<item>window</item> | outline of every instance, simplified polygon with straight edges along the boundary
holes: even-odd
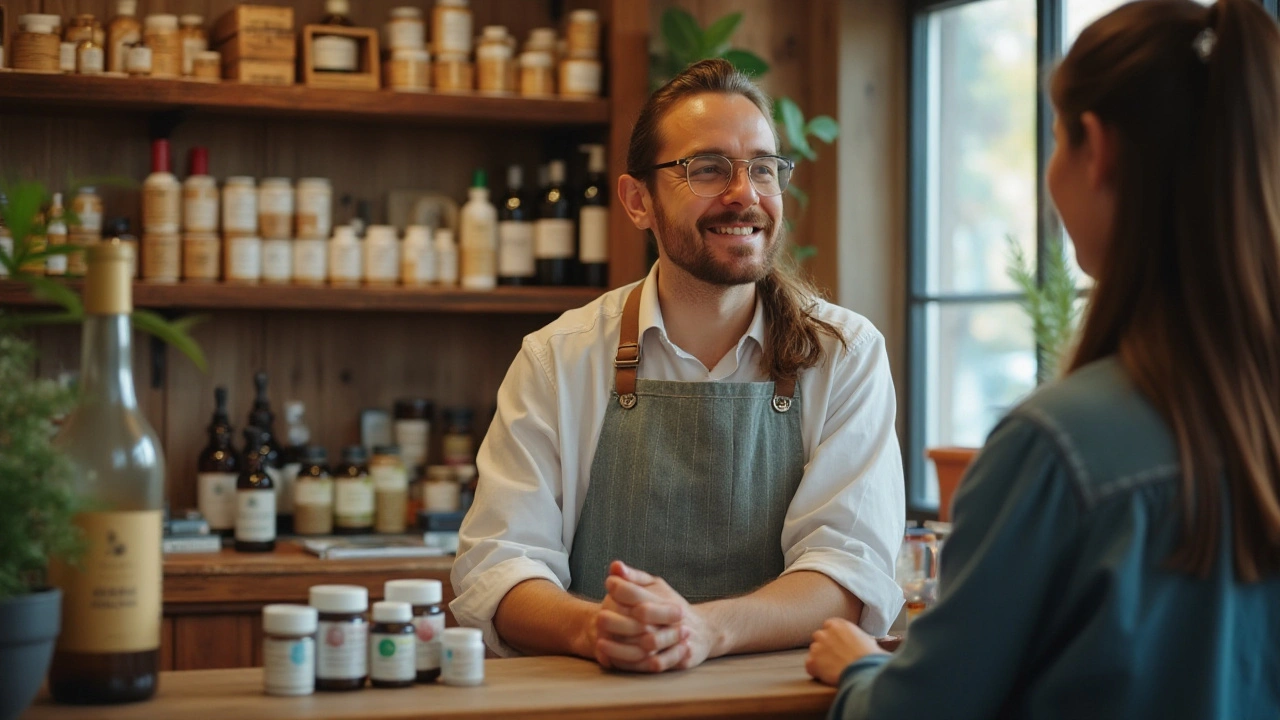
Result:
[[[928,446],[979,446],[1006,411],[1034,388],[1038,368],[1031,324],[1021,307],[1021,295],[1006,274],[1011,243],[1035,261],[1048,233],[1061,231],[1043,188],[1043,168],[1052,149],[1052,111],[1042,93],[1041,79],[1085,27],[1126,0],[917,0],[912,32],[911,233],[909,263],[907,458],[909,510],[930,513],[937,505],[936,477],[922,455]],[[1082,289],[1089,280],[1075,268]],[[1267,7],[1274,12],[1276,0],[1267,0]]]

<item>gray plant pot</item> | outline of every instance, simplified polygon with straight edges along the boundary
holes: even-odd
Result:
[[[30,705],[40,688],[49,666],[60,627],[61,592],[56,588],[0,600],[0,720],[15,720]]]

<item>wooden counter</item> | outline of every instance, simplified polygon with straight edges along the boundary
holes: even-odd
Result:
[[[445,605],[454,598],[448,576],[454,557],[323,560],[309,554],[290,541],[281,541],[273,553],[237,553],[228,549],[216,554],[168,555],[164,560],[162,647],[161,668],[165,670],[188,670],[261,666],[261,607],[271,603],[307,603],[309,587],[319,584],[354,584],[370,589],[370,602],[382,599],[384,582],[393,579],[410,578],[442,580]],[[447,624],[454,624],[450,613]]]
[[[831,703],[835,691],[810,679],[803,669],[805,650],[722,658],[690,671],[651,675],[604,672],[594,662],[564,657],[523,658],[486,661],[486,685],[472,689],[434,684],[387,690],[369,688],[348,693],[320,693],[299,698],[268,697],[263,694],[261,669],[218,670],[162,673],[158,695],[151,702],[121,706],[80,708],[53,705],[43,698],[23,716],[27,720],[138,720],[192,718],[235,718],[239,720],[419,720],[450,718],[607,718],[611,719],[735,717],[822,718]]]

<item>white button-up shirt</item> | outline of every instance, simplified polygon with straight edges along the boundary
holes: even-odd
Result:
[[[499,638],[492,621],[500,602],[512,586],[539,577],[566,589],[570,583],[568,557],[588,488],[596,447],[615,380],[614,365],[624,303],[632,285],[611,291],[586,306],[570,311],[525,339],[498,392],[497,413],[476,458],[480,478],[475,502],[462,524],[452,581],[457,598],[449,605],[460,625],[482,628],[487,645],[502,657],[518,654]],[[780,542],[788,573],[803,570],[822,572],[865,603],[860,626],[873,635],[884,635],[904,601],[894,577],[895,559],[905,531],[904,479],[895,426],[896,401],[883,336],[868,320],[852,311],[819,301],[817,316],[843,331],[849,348],[822,334],[826,357],[820,365],[802,372],[798,382],[806,463],[803,477],[785,516]],[[642,292],[639,319],[641,354],[639,378],[691,382],[758,382],[770,379],[760,366],[765,327],[761,300],[757,299],[754,319],[735,347],[711,370],[669,340],[658,304],[656,264]]]

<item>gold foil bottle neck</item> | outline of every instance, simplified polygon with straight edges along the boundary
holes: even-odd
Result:
[[[87,315],[109,315],[128,314],[133,310],[131,290],[135,251],[132,244],[113,238],[86,247],[88,268],[84,292],[84,308]]]

